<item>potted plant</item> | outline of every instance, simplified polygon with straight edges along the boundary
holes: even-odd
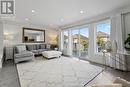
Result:
[[[126,40],[125,41],[125,48],[128,54],[129,52],[130,54],[130,34],[128,34],[128,36]]]

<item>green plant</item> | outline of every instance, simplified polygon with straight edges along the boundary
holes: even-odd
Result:
[[[101,36],[97,36],[97,44],[100,46],[104,46],[105,43],[102,37]]]
[[[128,37],[125,41],[125,48],[126,50],[130,50],[130,34],[128,34]]]

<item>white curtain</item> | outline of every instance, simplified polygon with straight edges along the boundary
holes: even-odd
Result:
[[[63,42],[62,31],[60,29],[58,32],[58,37],[57,35],[58,39],[58,43],[59,49],[61,52],[63,49]]]
[[[111,18],[111,41],[116,41],[117,43],[117,53],[121,53],[122,52],[123,54],[124,50],[124,44],[123,46],[124,42],[124,30],[122,16],[121,14],[118,14],[112,17]],[[124,55],[116,54],[111,54],[111,57],[109,59],[109,64],[108,65],[117,69],[124,70],[126,70],[126,64],[125,66],[126,62],[125,57]]]

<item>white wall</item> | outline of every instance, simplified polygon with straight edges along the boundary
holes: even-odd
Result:
[[[50,39],[50,35],[57,35],[57,31],[56,30],[44,29],[41,27],[33,25],[25,25],[11,24],[4,23],[3,25],[4,31],[4,35],[6,33],[11,34],[12,37],[13,35],[13,39],[9,41],[5,41],[4,39],[4,45],[10,45],[21,44],[22,42],[22,28],[25,27],[30,28],[41,29],[45,30],[45,43],[49,43]]]
[[[3,25],[1,21],[0,24],[0,68],[2,68],[2,63],[3,51]]]

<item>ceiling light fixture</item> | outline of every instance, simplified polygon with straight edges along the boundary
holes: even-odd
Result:
[[[81,9],[80,14],[83,14],[85,12],[82,10]]]
[[[24,19],[27,21],[29,21],[29,19],[27,18]]]
[[[35,10],[30,11],[33,13],[35,13]]]

